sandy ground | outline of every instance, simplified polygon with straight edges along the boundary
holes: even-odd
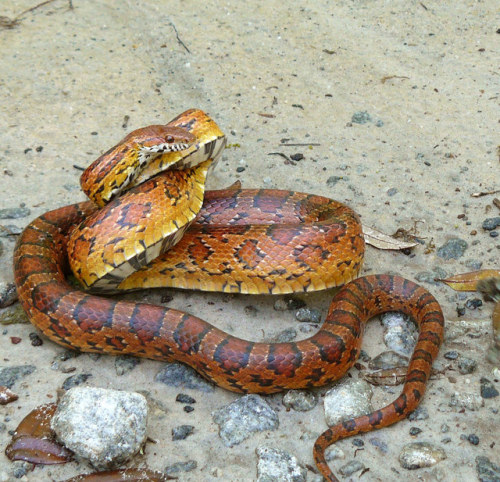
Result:
[[[75,165],[85,166],[135,127],[165,122],[191,106],[207,110],[227,134],[230,145],[209,184],[213,188],[226,187],[239,178],[245,187],[275,187],[314,193],[345,201],[360,213],[364,223],[388,233],[413,228],[425,244],[416,248],[411,255],[367,249],[364,273],[398,272],[409,278],[438,267],[451,274],[470,270],[471,262],[480,261],[484,267],[499,267],[499,241],[481,228],[483,219],[500,215],[491,195],[472,198],[471,194],[500,188],[498,151],[499,19],[496,2],[375,1],[255,2],[251,8],[241,2],[121,1],[72,1],[56,0],[23,15],[17,28],[0,30],[0,172],[0,209],[26,206],[31,212],[24,218],[0,221],[21,227],[47,210],[82,200]],[[442,355],[452,349],[479,362],[476,372],[461,376],[454,365],[431,382],[423,404],[430,418],[420,422],[402,422],[377,434],[390,448],[384,456],[369,444],[355,456],[371,469],[359,480],[477,480],[475,457],[481,454],[500,464],[498,446],[499,414],[492,411],[499,398],[488,400],[480,411],[454,412],[447,406],[454,391],[479,393],[479,378],[495,379],[483,357],[490,339],[491,302],[458,318],[457,310],[466,300],[445,287],[424,283],[441,302],[449,330],[462,332],[441,349],[441,367],[450,364]],[[198,468],[181,476],[181,480],[251,480],[256,478],[256,447],[267,444],[293,453],[301,463],[312,465],[312,442],[325,428],[322,404],[307,413],[285,412],[279,394],[267,401],[279,411],[280,429],[256,435],[230,450],[222,445],[210,412],[238,397],[219,388],[209,394],[163,386],[153,381],[162,364],[145,360],[129,374],[117,377],[113,357],[94,358],[84,355],[68,362],[79,373],[93,373],[89,385],[122,389],[146,390],[169,407],[170,415],[153,419],[150,436],[159,442],[135,462],[158,470],[178,461],[196,460]],[[0,409],[0,420],[8,429],[0,432],[0,447],[5,447],[18,422],[37,405],[52,400],[67,375],[50,367],[62,348],[46,340],[41,348],[29,345],[30,325],[17,324],[2,328],[0,366],[34,364],[38,369],[13,387],[20,400]],[[273,311],[274,298],[172,291],[169,306],[185,309],[245,338],[268,340],[286,328],[298,326],[292,314]],[[451,443],[442,445],[449,457],[434,467],[411,472],[401,468],[397,458],[404,444],[421,439],[441,445],[443,422],[450,426]],[[90,470],[85,464],[37,468],[22,480],[60,480]],[[434,250],[456,236],[469,245],[460,259],[442,260]],[[14,241],[4,236],[0,268],[0,282],[12,282],[11,258]],[[0,15],[13,17],[38,3],[31,0],[5,0],[0,4]],[[364,346],[371,355],[384,350],[379,323],[371,323]],[[179,444],[169,440],[172,426],[195,424],[195,434]],[[189,414],[173,401],[180,390],[197,398],[196,410]],[[301,297],[325,314],[331,293],[326,292]],[[351,439],[339,443],[347,455],[344,461],[331,463],[335,467],[355,458]],[[158,303],[164,291],[134,295],[139,299]],[[364,124],[352,123],[352,115],[366,110],[372,119]],[[293,166],[275,153],[305,155]],[[375,403],[390,402],[394,396],[377,390]],[[9,474],[10,461],[0,454],[0,473]],[[459,436],[475,433],[481,441],[476,447]],[[424,431],[414,439],[407,433],[413,425]],[[244,312],[249,304],[259,310],[254,318]],[[306,147],[283,147],[283,138]],[[341,177],[334,187],[326,182],[332,175]],[[10,342],[13,335],[23,339],[17,346]]]

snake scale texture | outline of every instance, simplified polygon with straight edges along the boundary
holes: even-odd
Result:
[[[20,301],[33,324],[53,341],[71,349],[120,355],[127,354],[158,360],[183,362],[222,388],[237,392],[269,394],[288,389],[305,389],[322,386],[341,378],[359,357],[364,327],[368,319],[387,311],[400,311],[409,315],[419,327],[419,337],[409,364],[402,394],[392,403],[372,413],[333,426],[320,436],[314,446],[314,459],[322,475],[329,481],[337,480],[325,462],[324,448],[342,438],[391,425],[411,413],[420,403],[443,337],[444,320],[439,304],[427,290],[408,280],[393,275],[374,275],[357,278],[364,255],[364,240],[358,216],[349,207],[324,197],[281,190],[243,190],[237,186],[224,190],[205,192],[203,184],[210,165],[218,161],[226,140],[214,122],[201,111],[189,110],[166,125],[136,130],[95,162],[82,177],[82,186],[95,202],[84,202],[49,211],[29,224],[17,241],[14,257],[14,274]],[[228,292],[277,294],[339,287],[320,331],[306,340],[284,343],[260,343],[239,339],[188,313],[165,307],[106,298],[93,294],[162,286]],[[75,288],[66,281],[69,251],[73,273],[90,292]],[[109,182],[110,162],[118,166],[117,177]],[[135,241],[128,241],[126,235],[135,232]],[[169,169],[175,161],[183,170]],[[164,219],[166,211],[175,218]]]

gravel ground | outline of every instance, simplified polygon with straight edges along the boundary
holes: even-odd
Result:
[[[346,202],[361,214],[363,223],[390,234],[400,229],[410,230],[423,242],[409,255],[367,249],[364,273],[397,273],[419,281],[439,299],[446,317],[447,337],[437,364],[440,371],[431,382],[422,405],[428,416],[360,437],[363,447],[349,439],[338,443],[346,460],[330,462],[336,469],[355,458],[370,471],[345,477],[354,480],[480,481],[476,457],[498,464],[499,398],[486,399],[478,410],[449,405],[465,394],[479,395],[481,377],[500,385],[484,356],[491,337],[491,302],[476,306],[477,294],[457,294],[432,279],[481,267],[499,269],[500,229],[484,230],[483,221],[500,215],[493,191],[500,189],[498,140],[499,18],[496,2],[375,1],[255,2],[250,7],[241,2],[121,1],[75,1],[54,0],[22,15],[14,28],[0,27],[0,95],[0,224],[13,232],[47,210],[82,200],[77,166],[86,166],[131,130],[147,124],[164,123],[189,107],[207,110],[227,134],[229,146],[208,184],[212,188],[223,188],[240,179],[244,187],[271,187],[316,193]],[[161,470],[181,462],[180,480],[256,480],[258,448],[265,445],[293,454],[307,470],[308,480],[315,480],[311,448],[317,435],[326,428],[321,397],[329,387],[317,391],[321,401],[311,412],[285,411],[280,394],[266,399],[279,414],[279,429],[255,434],[234,448],[224,447],[210,413],[240,397],[217,388],[209,392],[166,385],[154,379],[164,364],[144,360],[127,372],[111,357],[80,356],[61,361],[62,348],[45,339],[41,347],[31,345],[32,325],[17,323],[0,327],[0,368],[32,364],[36,369],[12,385],[20,400],[0,408],[0,447],[5,447],[19,421],[37,405],[53,400],[69,375],[91,374],[86,385],[147,392],[165,408],[152,414],[149,436],[156,441],[133,463]],[[292,311],[274,311],[275,298],[160,290],[126,296],[185,309],[245,338],[271,340],[292,327],[304,339]],[[83,462],[16,472],[6,457],[0,454],[0,480],[62,480],[91,469]],[[409,471],[397,460],[405,444],[427,441],[444,450],[447,458],[428,468]],[[15,238],[2,230],[0,240],[0,284],[12,282],[11,261]],[[371,357],[385,350],[379,322],[370,325],[363,346]],[[0,15],[12,18],[37,4],[31,0],[3,0]],[[325,316],[331,292],[298,296]],[[192,424],[194,431],[186,440],[171,441],[173,427]],[[396,394],[375,387],[372,403],[377,407],[394,399]],[[175,399],[180,391],[197,399],[189,413]],[[385,453],[368,441],[374,437],[385,443]],[[18,310],[15,304],[0,315]]]

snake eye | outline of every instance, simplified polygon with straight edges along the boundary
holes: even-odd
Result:
[[[173,143],[175,141],[174,136],[170,135],[167,135],[165,139],[167,143]]]

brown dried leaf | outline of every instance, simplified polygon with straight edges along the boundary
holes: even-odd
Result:
[[[119,482],[123,481],[134,482],[162,482],[168,480],[176,479],[176,477],[168,476],[160,472],[144,469],[129,468],[129,469],[107,471],[90,474],[79,475],[63,482]]]
[[[412,248],[419,243],[413,242],[407,242],[396,239],[386,234],[372,228],[363,225],[363,230],[365,241],[368,244],[376,248],[384,250],[402,250]]]
[[[486,269],[456,275],[452,277],[445,279],[436,279],[436,281],[440,281],[445,283],[449,286],[456,291],[477,291],[477,283],[488,278],[500,277],[500,270]]]
[[[17,395],[6,387],[4,386],[0,386],[0,405],[5,405],[14,401],[18,399],[18,395]]]
[[[385,386],[395,386],[404,383],[408,369],[408,367],[397,367],[389,369],[383,369],[371,372],[362,372],[361,376],[364,380],[373,385],[378,386],[384,385]]]
[[[58,464],[65,463],[71,460],[72,454],[69,450],[55,441],[55,435],[50,426],[50,422],[55,412],[57,404],[51,403],[36,408],[25,417],[18,426],[11,442],[7,447],[5,451],[6,456],[12,461],[21,460],[37,464]]]

